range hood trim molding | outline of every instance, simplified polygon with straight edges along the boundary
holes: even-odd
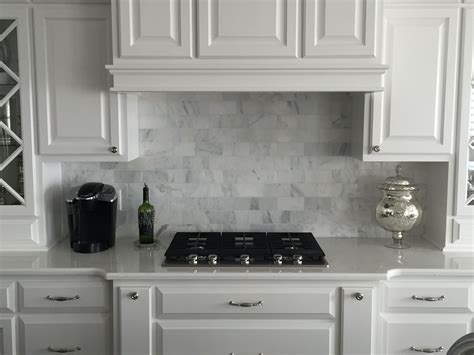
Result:
[[[109,66],[107,67],[114,78],[114,84],[110,91],[122,92],[171,91],[241,91],[245,92],[266,91],[289,91],[300,92],[304,91],[321,92],[374,92],[383,91],[383,77],[386,71],[387,66],[379,66],[375,68],[352,68],[282,69],[173,69],[137,68]]]

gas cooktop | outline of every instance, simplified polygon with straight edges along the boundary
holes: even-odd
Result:
[[[212,232],[203,233],[199,232],[178,232],[174,237],[165,254],[164,266],[267,266],[271,265],[280,266],[318,266],[327,267],[328,263],[322,250],[312,233],[238,233],[228,232],[224,233]]]

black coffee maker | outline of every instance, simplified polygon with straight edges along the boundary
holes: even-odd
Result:
[[[74,188],[70,190],[66,200],[68,224],[71,248],[76,252],[83,253],[93,253],[102,251],[114,246],[115,242],[116,217],[117,209],[117,195],[114,187],[101,183],[91,182]]]

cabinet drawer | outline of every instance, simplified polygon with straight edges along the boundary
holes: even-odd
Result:
[[[419,353],[413,348],[420,349],[438,349],[443,348],[444,354],[456,340],[469,332],[470,326],[470,321],[469,317],[449,315],[418,315],[387,316],[382,319],[382,325],[384,332],[384,342],[386,347],[382,353],[389,355],[400,355],[402,354],[411,355]]]
[[[36,315],[22,316],[20,320],[20,326],[21,334],[24,338],[24,342],[21,342],[21,355],[50,355],[54,353],[62,353],[71,350],[71,353],[77,353],[83,355],[105,355],[109,353],[109,347],[108,343],[110,338],[108,326],[108,321],[105,316],[91,315]]]
[[[181,355],[185,354],[202,355],[242,354],[289,355],[326,355],[335,353],[334,324],[327,322],[316,322],[312,320],[299,321],[295,320],[188,320],[184,321],[174,320],[165,320],[154,324],[157,337],[157,348],[155,353],[161,355]]]
[[[66,309],[70,311],[76,308],[78,312],[84,308],[94,308],[107,309],[109,301],[107,284],[104,282],[93,281],[89,282],[51,282],[29,281],[20,282],[20,302],[22,310],[32,310],[47,309],[48,313],[52,309]]]
[[[165,314],[292,314],[307,314],[335,317],[335,308],[337,295],[336,288],[298,287],[254,286],[207,286],[186,284],[173,286],[159,286],[157,294],[157,312]]]
[[[463,310],[472,310],[471,293],[471,287],[466,285],[454,284],[450,285],[445,283],[440,286],[440,283],[434,284],[429,283],[425,284],[416,283],[412,285],[404,283],[386,283],[384,287],[386,295],[386,306],[389,308],[406,308],[429,309],[436,309],[443,308]]]
[[[16,311],[16,283],[12,281],[0,281],[0,313],[12,312]]]

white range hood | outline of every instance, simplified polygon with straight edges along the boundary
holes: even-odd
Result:
[[[154,1],[112,0],[113,46],[113,64],[106,67],[114,77],[112,91],[317,91],[374,92],[383,90],[383,76],[387,69],[381,60],[382,14],[383,0],[368,0],[359,2],[334,0],[330,1],[251,1],[223,0],[208,1],[202,0]]]

